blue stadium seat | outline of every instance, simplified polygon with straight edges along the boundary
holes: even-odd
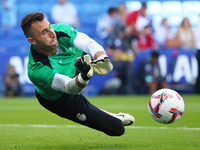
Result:
[[[20,26],[19,27],[13,28],[9,30],[8,34],[11,38],[15,38],[16,40],[16,38],[19,39],[24,37],[23,31],[22,30]]]
[[[33,3],[34,4],[23,3],[25,4],[20,4],[17,6],[18,10],[17,8],[19,14],[20,13],[25,13],[26,14],[32,12],[40,11],[39,5],[40,7],[40,5]]]
[[[17,8],[17,14],[18,22],[16,28],[11,29],[5,37],[1,31],[0,32],[0,45],[5,46],[8,51],[11,52],[16,52],[21,50],[20,46],[21,47],[27,47],[30,45],[29,44],[24,36],[20,26],[20,20],[27,14],[33,12],[39,11],[43,12],[50,22],[53,23],[51,19],[51,9],[53,5],[57,3],[57,0],[48,0],[48,2],[43,0],[25,0],[27,1],[21,0],[16,0]],[[89,35],[90,37],[95,39],[96,37],[95,33],[96,25],[97,20],[100,15],[107,12],[107,9],[111,6],[116,5],[120,2],[122,2],[122,0],[111,1],[107,1],[102,4],[102,0],[84,0],[86,1],[79,0],[75,0],[73,1],[69,1],[74,4],[77,9],[80,22],[81,26],[79,29],[79,31],[83,32]]]

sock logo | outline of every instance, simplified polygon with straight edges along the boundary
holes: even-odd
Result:
[[[76,118],[80,120],[81,121],[86,121],[86,116],[87,115],[83,114],[78,113],[76,116]]]

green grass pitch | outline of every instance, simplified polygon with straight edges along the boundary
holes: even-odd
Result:
[[[185,110],[181,119],[174,123],[165,125],[158,123],[152,119],[148,112],[148,105],[149,95],[143,96],[108,96],[88,97],[89,101],[98,107],[114,113],[117,112],[126,112],[131,114],[135,117],[136,121],[133,125],[126,127],[125,135],[118,137],[110,137],[103,133],[78,124],[63,118],[61,118],[43,108],[36,99],[27,97],[23,98],[10,98],[0,99],[0,150],[76,150],[162,150],[200,150],[200,96],[196,95],[182,95],[185,103]]]

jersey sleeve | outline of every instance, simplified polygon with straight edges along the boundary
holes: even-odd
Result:
[[[139,15],[139,12],[137,11],[133,11],[135,12],[131,12],[131,13],[127,15],[126,22],[127,25],[131,25],[132,23],[135,24]]]
[[[48,66],[46,66],[39,62],[38,62],[30,68],[28,74],[29,78],[34,84],[35,85],[39,87],[43,87],[48,88],[50,87],[54,77],[57,72],[55,71],[57,70],[52,69]]]

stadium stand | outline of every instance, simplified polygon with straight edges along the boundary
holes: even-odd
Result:
[[[48,2],[47,2],[43,0],[25,0],[27,1],[20,0],[16,0],[17,8],[17,14],[18,22],[16,27],[10,30],[6,36],[0,31],[0,40],[1,38],[0,45],[0,52],[9,52],[13,51],[12,47],[16,47],[15,52],[19,51],[20,52],[21,51],[21,47],[29,45],[24,36],[21,30],[20,25],[20,20],[27,14],[31,12],[33,12],[40,11],[44,13],[51,23],[53,23],[51,19],[50,12],[52,7],[56,2],[56,0],[48,0]],[[96,39],[95,34],[96,22],[99,15],[105,12],[110,5],[116,5],[122,2],[122,0],[110,1],[108,1],[102,5],[102,0],[84,0],[86,1],[78,0],[73,0],[72,3],[75,4],[78,12],[78,15],[80,19],[81,26],[79,30],[87,34],[93,38]],[[2,9],[2,7],[1,6],[0,9],[0,13]],[[2,50],[5,49],[7,50]]]
[[[127,1],[121,0],[117,0],[113,1],[109,0],[108,1],[98,0],[83,0],[85,1],[79,0],[74,0],[69,2],[72,2],[76,6],[78,13],[78,17],[80,18],[80,22],[81,26],[79,30],[86,33],[87,34],[93,38],[97,40],[98,40],[95,35],[96,22],[99,15],[100,15],[106,12],[110,6],[114,6],[115,7],[119,6],[120,3],[124,3]],[[27,1],[21,0],[16,0],[17,8],[17,13],[18,23],[16,27],[10,31],[8,36],[4,37],[1,30],[0,31],[0,39],[5,41],[1,43],[1,46],[9,47],[11,43],[7,41],[13,41],[17,39],[20,40],[24,40],[22,37],[24,36],[20,28],[20,21],[23,16],[31,12],[42,11],[50,21],[52,24],[50,13],[52,6],[58,1],[54,0],[48,0],[48,2],[43,0],[25,0]],[[2,11],[2,7],[0,7],[0,12]],[[19,42],[19,43],[24,44],[23,42]],[[143,2],[145,1],[139,0],[137,0]],[[183,2],[185,1],[181,0],[179,0]],[[6,50],[9,51],[9,50],[10,49]]]
[[[40,11],[44,13],[48,20],[52,23],[53,23],[51,17],[51,12],[50,12],[53,5],[56,4],[57,0],[47,0],[49,1],[41,0],[16,0],[17,8],[17,18],[18,20],[16,28],[10,29],[6,36],[5,36],[0,28],[0,55],[3,54],[10,54],[12,53],[14,55],[18,53],[24,53],[21,55],[23,55],[28,52],[29,44],[24,36],[20,27],[20,20],[27,14],[31,12],[33,12]],[[102,14],[107,12],[108,8],[111,6],[115,7],[119,6],[119,4],[127,2],[123,0],[117,0],[113,1],[109,0],[108,1],[100,0],[68,0],[71,2],[76,6],[80,23],[79,31],[83,32],[87,34],[92,38],[96,40],[98,43],[102,44],[102,42],[95,34],[97,18]],[[94,86],[91,84],[92,85],[88,87],[88,93],[90,92],[90,88],[93,89],[97,89],[103,87],[103,82],[100,82],[98,86]],[[109,75],[104,77],[104,81],[105,81],[110,78],[111,78],[111,75]],[[0,21],[1,19],[1,14],[2,8],[0,2]],[[0,77],[2,72],[2,66],[0,69]],[[94,83],[94,80],[91,80],[91,83]],[[145,1],[139,0],[140,1],[144,2]],[[167,1],[171,1],[173,0],[169,0]],[[191,55],[193,56],[193,52]],[[180,1],[183,2],[183,0]]]

